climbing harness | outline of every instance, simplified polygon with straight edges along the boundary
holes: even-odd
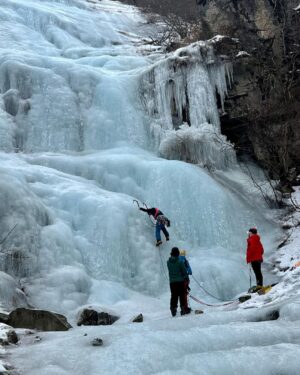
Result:
[[[1,240],[0,245],[1,245],[5,242],[8,237],[14,230],[18,224],[15,224],[13,227],[7,234],[4,238],[5,239]]]

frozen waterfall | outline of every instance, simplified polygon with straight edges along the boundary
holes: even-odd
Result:
[[[133,198],[161,208],[171,220],[171,242],[161,248],[163,259],[167,259],[171,246],[186,248],[196,277],[213,293],[224,299],[232,297],[248,286],[248,272],[244,259],[246,230],[252,225],[258,225],[268,254],[272,249],[272,237],[269,232],[271,225],[265,217],[265,208],[253,208],[253,199],[237,195],[234,188],[216,181],[210,173],[198,165],[228,173],[236,173],[237,178],[245,178],[239,187],[240,193],[249,182],[236,168],[234,152],[220,131],[216,95],[223,99],[230,76],[230,67],[220,62],[213,52],[213,43],[200,42],[166,56],[146,44],[147,31],[150,27],[136,9],[112,1],[88,2],[81,0],[1,0],[0,13],[0,160],[0,221],[2,238],[16,222],[18,226],[1,247],[1,270],[15,277],[26,289],[30,302],[36,306],[67,313],[87,303],[96,303],[94,286],[120,285],[150,296],[162,296],[168,289],[157,250],[154,246],[154,230],[150,221],[133,206]]]

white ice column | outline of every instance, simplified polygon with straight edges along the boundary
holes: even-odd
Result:
[[[203,42],[181,49],[162,61],[155,64],[141,79],[141,96],[149,117],[150,131],[154,140],[153,147],[159,149],[161,155],[166,158],[183,160],[211,168],[225,169],[235,164],[235,153],[232,146],[220,132],[219,111],[224,109],[223,105],[227,90],[227,84],[230,83],[231,75],[230,65],[223,63],[214,55],[212,46]],[[217,96],[221,101],[221,109],[217,105]]]

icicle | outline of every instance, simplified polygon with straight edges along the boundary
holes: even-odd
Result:
[[[203,165],[212,165],[216,168],[227,168],[234,164],[235,160],[233,148],[220,133],[219,113],[216,94],[219,98],[222,111],[224,112],[224,101],[227,94],[227,87],[232,81],[232,64],[220,62],[214,54],[212,43],[198,42],[188,47],[180,49],[166,59],[158,63],[147,72],[141,79],[141,90],[147,113],[152,118],[151,125],[151,133],[154,137],[153,145],[160,144],[159,151],[163,157],[184,160]],[[191,126],[191,132],[187,130],[186,125]],[[188,150],[188,154],[183,150]]]

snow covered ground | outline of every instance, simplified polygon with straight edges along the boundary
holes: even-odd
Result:
[[[22,374],[95,374],[203,374],[212,375],[253,374],[254,369],[257,374],[271,374],[297,375],[300,361],[300,324],[299,320],[300,306],[300,267],[293,269],[294,264],[300,260],[300,245],[299,212],[295,212],[289,219],[295,226],[290,229],[291,235],[287,244],[275,253],[274,259],[278,266],[290,267],[285,271],[273,270],[283,279],[266,295],[252,295],[252,299],[242,304],[234,304],[223,307],[209,307],[190,301],[193,309],[202,308],[205,314],[172,318],[167,310],[169,293],[156,298],[146,297],[111,282],[105,284],[95,282],[92,288],[91,301],[98,301],[97,305],[91,303],[85,306],[99,308],[120,315],[121,319],[112,326],[91,327],[87,326],[76,327],[76,314],[70,319],[75,328],[63,333],[38,333],[38,338],[34,335],[28,335],[20,329],[21,342],[16,349],[10,349],[14,364],[22,370]],[[139,324],[130,322],[141,311],[144,316],[144,322]],[[95,338],[101,338],[104,342],[103,347],[93,347],[90,342]],[[280,314],[278,320],[269,320],[274,313]],[[295,198],[299,202],[300,190],[298,186]],[[192,293],[197,293],[194,286]],[[204,299],[209,301],[207,295]]]
[[[213,58],[213,48],[203,42],[184,52],[193,57],[193,66],[185,72],[175,64],[179,56],[165,56],[143,42],[150,27],[136,9],[113,1],[87,2],[83,0],[1,0],[0,13],[0,213],[1,239],[17,224],[16,228],[1,246],[1,309],[8,311],[23,304],[26,297],[33,306],[65,314],[74,328],[68,332],[28,334],[27,330],[19,330],[21,342],[7,350],[9,360],[23,375],[98,374],[238,374],[287,375],[299,374],[299,269],[282,271],[299,259],[299,232],[291,227],[290,243],[276,251],[284,235],[272,212],[266,207],[236,163],[232,151],[223,154],[224,138],[220,133],[218,115],[214,92],[225,95],[228,69]],[[203,292],[197,283],[221,300],[231,299],[249,289],[249,275],[245,260],[246,231],[257,224],[266,251],[264,266],[265,283],[284,280],[264,296],[256,296],[244,304],[219,307],[202,306],[191,300],[192,309],[202,308],[205,314],[171,318],[169,310],[169,293],[165,262],[173,245],[185,248],[195,276],[191,283],[193,295],[211,304],[219,302]],[[171,240],[158,250],[154,245],[154,229],[147,216],[138,211],[133,199],[161,208],[171,220]],[[75,327],[79,311],[89,306],[113,313],[121,317],[112,327]],[[191,147],[199,165],[214,167],[215,173],[175,159],[185,160],[182,150]],[[130,320],[139,313],[144,313],[144,323],[134,325]],[[95,336],[104,339],[103,347],[93,347],[90,343]],[[190,128],[183,115],[187,101],[190,105]],[[268,321],[274,310],[279,311],[279,320]],[[209,62],[201,53],[207,51]],[[176,143],[178,133],[183,139]]]
[[[253,374],[253,369],[258,374],[279,374],[294,375],[298,374],[300,347],[300,326],[298,322],[291,322],[288,316],[277,321],[259,322],[262,312],[246,310],[237,312],[211,312],[206,315],[191,316],[173,319],[161,313],[160,318],[153,319],[149,318],[142,324],[125,323],[107,327],[89,327],[79,328],[62,334],[52,333],[38,335],[43,339],[35,344],[32,337],[27,336],[14,356],[14,362],[27,374],[92,374],[96,373],[107,374],[203,374],[212,375]],[[93,347],[90,343],[94,337],[101,337],[104,341],[104,347]]]

